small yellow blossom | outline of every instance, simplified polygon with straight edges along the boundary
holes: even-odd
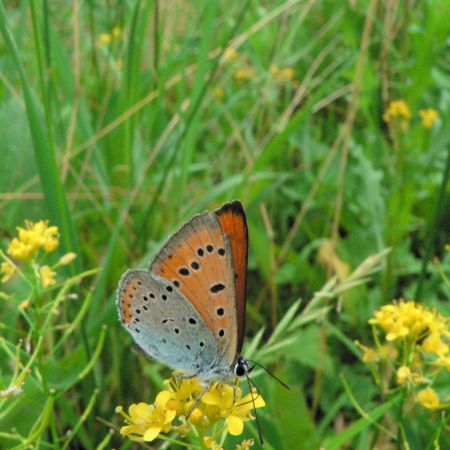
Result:
[[[399,385],[403,385],[407,383],[411,378],[411,371],[409,367],[406,366],[402,366],[398,368],[396,373],[397,377],[397,382]]]
[[[19,305],[19,310],[23,311],[24,310],[29,307],[30,302],[27,298],[26,300],[23,300]]]
[[[433,332],[423,341],[422,348],[425,352],[434,353],[438,355],[442,355],[449,352],[449,347],[441,338],[441,334],[438,332]]]
[[[275,65],[271,65],[270,71],[275,80],[280,83],[285,83],[293,80],[295,76],[295,70],[290,67],[285,67],[281,68]]]
[[[238,52],[233,48],[229,47],[225,49],[223,53],[223,60],[227,62],[231,62],[235,61],[238,57],[239,56]]]
[[[66,265],[72,262],[77,256],[74,252],[70,252],[68,253],[67,253],[60,258],[58,262],[58,265]]]
[[[428,109],[419,110],[419,116],[421,117],[423,126],[426,128],[432,128],[434,123],[439,117],[439,112],[432,108],[426,108]]]
[[[112,36],[116,38],[120,36],[122,34],[122,30],[121,27],[117,26],[115,26],[114,28],[113,26],[112,32]]]
[[[56,282],[54,278],[56,274],[48,265],[43,265],[45,266],[40,267],[40,271],[41,283],[44,288],[48,288],[48,287],[56,284]]]
[[[213,93],[216,98],[220,99],[224,98],[225,94],[225,92],[223,88],[221,87],[216,87],[215,89],[214,87]]]
[[[234,73],[234,78],[239,81],[245,81],[253,79],[256,75],[256,71],[252,68],[249,67],[245,68],[237,69]]]
[[[426,408],[431,409],[435,409],[439,407],[440,405],[440,401],[439,397],[435,391],[430,387],[427,387],[419,392],[417,396],[418,401],[420,404]]]
[[[252,418],[250,413],[253,409],[253,401],[255,408],[264,407],[265,403],[261,396],[253,392],[241,398],[242,394],[242,389],[225,384],[217,383],[202,397],[201,401],[205,404],[218,407],[220,416],[226,418],[225,422],[227,431],[232,435],[239,435],[243,432],[244,422]]]
[[[208,449],[217,450],[223,450],[223,448],[219,444],[214,441],[213,437],[209,436],[205,436],[203,439],[205,445]]]
[[[99,34],[99,42],[102,44],[108,44],[110,43],[112,39],[112,35],[109,33],[104,33],[106,32]]]
[[[403,100],[395,100],[390,102],[386,110],[383,115],[383,120],[386,122],[394,122],[399,124],[402,129],[407,129],[409,125],[409,121],[411,118],[411,113],[408,104]]]
[[[254,444],[254,439],[246,439],[241,442],[241,444],[236,444],[236,450],[250,450],[250,446],[251,448]]]
[[[16,269],[14,265],[13,265],[8,261],[2,263],[0,269],[0,273],[3,275],[0,282],[5,283],[16,273]]]
[[[127,415],[121,410],[117,411],[124,415],[128,424],[124,426],[120,429],[120,433],[125,436],[129,436],[132,440],[151,442],[162,432],[169,432],[172,428],[172,422],[176,415],[176,411],[169,409],[167,406],[168,401],[172,398],[172,393],[168,391],[162,391],[157,396],[153,406],[142,402],[137,404],[132,404],[129,409],[129,415]]]

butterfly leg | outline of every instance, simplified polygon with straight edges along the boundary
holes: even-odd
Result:
[[[207,384],[204,384],[202,392],[199,395],[195,400],[193,405],[186,417],[186,420],[188,420],[190,416],[197,406],[200,400],[209,389],[209,383],[205,383]]]

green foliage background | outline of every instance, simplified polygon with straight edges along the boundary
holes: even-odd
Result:
[[[115,289],[121,274],[129,267],[145,267],[167,236],[195,213],[214,208],[231,199],[239,198],[247,210],[250,239],[247,328],[248,342],[264,327],[266,339],[295,301],[302,298],[301,310],[332,275],[332,267],[320,263],[317,254],[325,239],[330,239],[340,260],[352,270],[367,257],[387,247],[392,248],[383,271],[366,284],[346,292],[339,312],[334,307],[321,322],[311,322],[291,333],[283,348],[268,359],[272,369],[293,387],[287,392],[262,373],[255,378],[269,405],[259,413],[268,448],[371,448],[381,433],[356,411],[339,375],[343,374],[356,400],[377,419],[396,406],[381,400],[366,366],[360,362],[353,340],[370,341],[369,317],[377,307],[399,297],[416,299],[449,314],[449,294],[431,263],[432,255],[442,258],[447,271],[444,246],[449,240],[450,208],[447,183],[450,124],[449,56],[450,4],[445,0],[427,0],[422,2],[297,0],[205,2],[196,0],[80,2],[18,1],[4,1],[0,7],[0,128],[1,132],[0,229],[3,250],[23,220],[48,219],[59,227],[62,237],[61,254],[74,250],[79,256],[67,275],[99,266],[99,274],[70,289],[79,297],[60,308],[61,322],[72,323],[83,305],[87,309],[82,321],[59,352],[39,359],[39,375],[28,376],[23,395],[0,409],[0,432],[33,435],[34,448],[131,448],[116,432],[111,436],[108,425],[120,426],[121,420],[114,412],[115,405],[152,400],[168,370],[135,355],[129,336],[118,325],[114,303]],[[406,436],[411,449],[431,448],[435,430],[432,413],[421,411],[411,417]],[[8,302],[0,299],[2,334],[12,343],[23,337],[25,327],[17,311],[21,293]],[[406,130],[382,120],[390,100],[404,99],[413,115]],[[417,111],[431,107],[440,113],[432,129],[424,128]],[[285,82],[276,81],[271,66],[293,68],[296,78]],[[11,361],[0,361],[1,389],[7,386]],[[226,47],[237,48],[238,59],[224,62],[222,55]],[[236,80],[236,70],[251,68],[255,75],[246,80]],[[11,448],[19,443],[0,438],[0,448]],[[110,34],[110,43],[101,42],[101,32]],[[69,430],[76,430],[67,444],[64,439]],[[256,436],[253,425],[247,434]]]

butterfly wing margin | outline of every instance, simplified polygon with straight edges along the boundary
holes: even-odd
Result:
[[[235,288],[236,292],[235,296],[236,306],[237,338],[236,357],[239,356],[242,348],[245,331],[246,290],[247,280],[248,240],[248,231],[245,212],[241,203],[237,200],[225,204],[219,209],[215,211],[223,231],[230,243],[233,259],[233,267],[235,279]]]

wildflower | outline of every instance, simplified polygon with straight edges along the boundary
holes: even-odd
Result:
[[[102,44],[108,44],[111,42],[112,38],[111,34],[109,33],[101,33],[99,36],[99,42]]]
[[[285,83],[291,81],[292,81],[295,76],[295,70],[290,67],[285,67],[281,68],[275,65],[271,65],[270,71],[275,80],[280,83]]]
[[[238,57],[239,56],[238,52],[233,48],[229,47],[225,49],[223,53],[223,60],[227,62],[231,62],[235,61]]]
[[[409,367],[405,366],[402,366],[398,368],[396,373],[397,377],[397,382],[399,385],[403,385],[411,379],[411,371]]]
[[[355,345],[361,350],[363,351],[362,360],[364,363],[368,364],[376,362],[379,360],[379,356],[377,351],[374,349],[370,347],[368,347],[362,344],[358,341],[355,341]]]
[[[48,287],[56,284],[54,277],[57,274],[47,265],[43,265],[45,266],[40,267],[40,271],[41,283],[44,288],[48,288]]]
[[[239,81],[245,81],[253,79],[256,75],[256,71],[252,68],[250,67],[246,67],[248,68],[237,69],[234,74],[234,78]]]
[[[449,352],[449,347],[441,338],[441,334],[438,332],[433,332],[425,339],[422,345],[422,348],[425,352],[432,353],[439,355],[445,354]]]
[[[422,306],[411,301],[407,302],[401,300],[398,304],[392,305],[385,305],[375,312],[374,316],[368,323],[378,325],[386,332],[386,341],[392,341],[409,336],[417,339],[423,335],[429,328],[429,326],[433,319],[433,314]]]
[[[439,112],[432,108],[426,108],[428,109],[419,110],[419,116],[421,117],[423,126],[426,128],[432,128],[434,123],[439,117]]]
[[[223,448],[217,443],[213,440],[213,437],[209,436],[205,436],[203,439],[205,445],[208,449],[217,450],[223,450]]]
[[[23,300],[19,305],[19,310],[22,311],[29,307],[30,302],[27,298],[26,300]]]
[[[403,100],[395,100],[390,102],[386,110],[383,115],[383,120],[388,123],[393,122],[397,122],[402,129],[408,129],[409,121],[411,117],[411,113],[408,104]]]
[[[225,94],[224,89],[220,87],[216,87],[213,92],[214,96],[219,99],[220,99],[224,98]]]
[[[26,227],[27,228],[17,227],[18,233],[18,238],[14,238],[11,242],[7,250],[8,254],[19,260],[29,260],[39,249],[43,249],[47,253],[51,252],[56,249],[59,244],[59,234],[57,226],[48,226],[48,221],[42,220],[36,223],[25,221]]]
[[[112,36],[116,38],[120,36],[122,34],[122,30],[119,26],[115,26],[114,28],[113,26],[112,32]]]
[[[440,401],[439,397],[435,391],[430,387],[427,387],[419,392],[417,396],[418,401],[420,404],[426,408],[431,409],[435,409],[439,407],[440,405]]]
[[[264,407],[265,403],[260,395],[257,395],[253,392],[241,398],[242,394],[242,390],[226,384],[217,383],[202,397],[201,401],[206,404],[218,407],[220,416],[225,418],[226,430],[233,435],[240,435],[243,430],[244,422],[252,418],[250,413],[253,409],[253,401],[255,408]]]
[[[16,273],[16,269],[14,265],[13,265],[8,261],[1,263],[0,269],[0,273],[3,275],[0,282],[5,283]]]
[[[68,252],[59,259],[58,264],[59,265],[66,265],[72,262],[77,256],[74,252]]]
[[[246,439],[242,441],[241,444],[237,444],[236,449],[237,450],[250,450],[250,446],[251,448],[254,444],[254,439]]]
[[[168,391],[162,391],[157,396],[154,404],[150,405],[142,402],[137,404],[132,404],[129,409],[129,415],[125,414],[120,407],[116,411],[123,414],[128,424],[120,428],[120,433],[125,436],[129,436],[131,439],[141,441],[152,441],[162,432],[169,432],[172,428],[172,422],[176,415],[176,411],[168,408],[167,403],[172,397],[172,393]]]

